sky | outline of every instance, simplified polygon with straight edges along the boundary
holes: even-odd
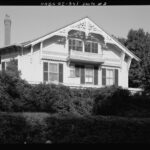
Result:
[[[123,6],[118,6],[0,6],[0,47],[4,45],[4,20],[5,14],[10,15],[12,21],[11,30],[11,44],[24,42],[39,37],[69,24],[87,16],[97,24],[98,26],[103,28],[108,33],[117,37],[122,37],[126,38],[129,30],[132,29],[136,29],[143,28],[145,32],[150,32],[150,5],[140,6]]]

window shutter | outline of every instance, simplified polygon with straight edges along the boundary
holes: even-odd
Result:
[[[48,64],[49,63],[45,62],[43,64],[43,80],[44,82],[48,81]]]
[[[106,68],[102,68],[102,85],[106,85]]]
[[[95,66],[94,69],[94,85],[98,85],[98,66]]]
[[[81,84],[84,84],[85,82],[85,67],[83,66],[81,66],[81,78],[80,78],[81,80]]]
[[[2,71],[5,71],[5,62],[2,62]]]
[[[63,80],[63,64],[59,64],[59,82],[61,82],[62,84]]]
[[[115,86],[118,86],[118,69],[115,69]]]

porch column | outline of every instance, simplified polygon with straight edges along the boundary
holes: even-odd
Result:
[[[40,55],[39,62],[41,63],[43,51],[43,40],[40,44],[40,54],[39,57]]]
[[[85,41],[83,41],[83,52],[85,52]]]
[[[70,52],[69,51],[69,38],[67,36],[66,39],[65,47],[69,55]]]

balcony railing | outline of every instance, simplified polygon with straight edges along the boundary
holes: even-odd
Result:
[[[85,63],[83,62],[88,63],[93,63],[96,64],[94,63],[99,64],[104,63],[104,59],[102,58],[102,54],[92,53],[87,52],[83,52],[71,50],[70,51],[69,55],[68,60],[74,62],[79,62],[83,63],[81,62]]]

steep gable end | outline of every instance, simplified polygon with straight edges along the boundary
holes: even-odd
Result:
[[[86,17],[82,19],[66,26],[62,28],[48,34],[39,38],[33,40],[25,46],[32,45],[30,44],[34,45],[39,42],[43,41],[53,36],[59,35],[58,36],[68,37],[68,32],[72,30],[81,31],[85,32],[86,37],[87,36],[91,35],[98,36],[99,39],[101,40],[102,44],[106,46],[107,47],[111,45],[112,46],[124,52],[132,58],[137,59],[135,60],[140,61],[140,59],[136,56],[124,46],[117,40],[106,32],[90,19],[87,17]]]

